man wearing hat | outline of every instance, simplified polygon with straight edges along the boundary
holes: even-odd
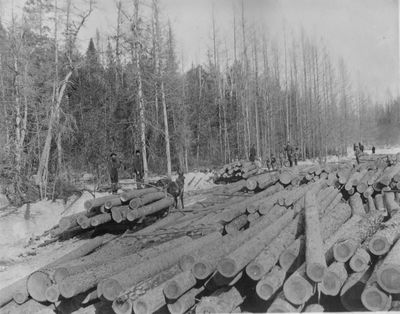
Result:
[[[118,169],[120,168],[121,164],[117,157],[116,152],[115,154],[114,152],[110,154],[110,159],[108,163],[108,168],[110,175],[111,184],[112,194],[117,194],[118,188]]]

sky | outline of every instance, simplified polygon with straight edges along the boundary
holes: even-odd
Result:
[[[315,41],[326,45],[335,61],[342,57],[347,65],[355,86],[362,86],[378,99],[383,99],[389,90],[394,96],[399,94],[399,79],[400,75],[399,58],[399,15],[398,0],[245,0],[244,4],[247,23],[251,27],[256,21],[263,25],[261,31],[275,41],[282,42],[284,32],[298,34],[301,28]],[[188,68],[192,63],[206,62],[207,50],[211,48],[211,23],[213,9],[216,23],[218,42],[222,52],[226,46],[230,57],[233,40],[233,16],[235,11],[239,23],[241,4],[240,0],[160,0],[161,8],[164,21],[170,20],[175,34],[178,54],[184,68]],[[95,38],[96,28],[103,34],[113,34],[116,24],[116,0],[97,0],[96,9],[89,18],[85,28],[81,30],[79,40],[84,48],[91,36]],[[0,0],[2,21],[6,20],[13,5],[16,9],[21,8],[24,0]],[[74,0],[75,5],[83,0]],[[124,0],[128,4],[133,0]]]

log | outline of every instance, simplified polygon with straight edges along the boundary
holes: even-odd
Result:
[[[259,298],[263,300],[268,301],[278,290],[283,284],[286,274],[286,270],[278,266],[274,266],[269,273],[263,276],[260,281],[257,282],[256,287],[256,292]]]
[[[21,304],[27,301],[30,294],[32,297],[31,291],[29,291],[31,275],[35,277],[35,273],[39,273],[41,275],[45,269],[49,269],[60,264],[80,257],[88,254],[115,237],[110,235],[104,235],[91,240],[83,245],[75,249],[37,271],[33,272],[32,274],[21,279],[9,286],[4,288],[0,291],[1,298],[0,299],[0,306],[10,301],[13,297],[17,303]],[[39,300],[46,301],[45,291],[52,283],[50,277],[45,277],[43,281],[38,283],[39,286],[33,285],[34,291],[32,292],[34,296],[37,296]]]
[[[305,309],[304,312],[316,312],[320,313],[324,312],[324,307],[322,305],[318,304],[312,304],[308,305]]]
[[[227,234],[234,234],[236,233],[247,224],[248,220],[248,217],[245,213],[244,215],[239,216],[226,225],[225,226],[225,230]]]
[[[366,283],[370,276],[372,272],[372,268],[370,267],[363,272],[354,273],[349,276],[342,288],[340,294],[340,298],[341,302],[345,309],[349,311],[360,312],[367,311],[361,301],[361,295],[364,289]]]
[[[385,192],[384,194],[383,192],[383,197],[385,206],[390,216],[392,217],[397,213],[400,211],[400,207],[398,203],[395,200],[395,194],[392,192]]]
[[[127,218],[130,222],[135,220],[155,213],[168,208],[174,204],[174,200],[173,199],[169,197],[165,197],[165,198],[159,200],[145,206],[132,210],[127,214]]]
[[[212,296],[208,297],[203,297],[197,305],[195,311],[196,314],[217,313],[230,313],[241,304],[244,300],[243,296],[240,293],[235,287],[230,287],[230,288],[215,292]]]
[[[304,260],[305,256],[305,240],[304,236],[301,236],[298,238],[289,245],[287,249],[283,251],[279,257],[279,263],[280,267],[286,271],[287,271],[293,266],[297,259],[298,260]]]
[[[291,168],[283,168],[279,176],[279,180],[281,184],[286,185],[290,184],[293,178],[299,176],[299,171],[298,167],[295,167]]]
[[[349,202],[352,209],[352,214],[355,215],[364,215],[366,214],[365,211],[360,194],[359,193],[355,193],[350,197]]]
[[[90,218],[90,225],[94,227],[111,221],[112,219],[112,218],[111,214],[107,213],[104,213]]]
[[[378,168],[373,175],[372,174],[370,178],[369,178],[367,182],[370,186],[374,184],[382,174],[384,170],[385,169],[379,168]]]
[[[384,204],[383,196],[382,194],[378,194],[376,195],[375,196],[375,205],[377,210],[383,212],[386,217],[387,214],[387,210]]]
[[[344,223],[351,217],[351,210],[350,206],[346,203],[338,203],[335,207],[328,211],[326,213],[320,220],[321,229],[321,233],[322,239],[327,239],[331,235]]]
[[[194,276],[191,271],[185,271],[180,273],[173,278],[167,281],[164,287],[163,291],[166,298],[170,300],[175,300],[191,289],[191,288],[195,286],[196,282],[196,278]]]
[[[331,203],[328,205],[324,211],[324,215],[326,213],[328,213],[340,203],[342,199],[342,194],[340,193],[338,193]]]
[[[106,212],[110,212],[111,208],[124,205],[120,198],[112,198],[114,199],[107,200],[104,204],[105,213]]]
[[[322,281],[319,283],[319,287],[322,293],[326,295],[335,296],[339,294],[341,288],[347,279],[348,278],[348,274],[345,267],[344,263],[338,262],[334,262],[329,266],[327,270],[324,274]]]
[[[378,256],[386,254],[390,249],[390,248],[400,237],[400,214],[398,213],[383,224],[383,228],[376,232],[369,242],[368,247],[371,253]]]
[[[267,313],[299,313],[303,307],[303,305],[294,306],[294,305],[287,301],[283,293],[280,293],[274,300],[271,304],[269,308],[267,309]]]
[[[392,294],[400,294],[400,241],[397,241],[384,259],[382,265],[377,270],[377,280],[380,287],[385,291]]]
[[[248,222],[250,223],[255,222],[260,218],[260,214],[258,212],[254,212],[256,213],[249,214],[247,217]]]
[[[306,276],[306,263],[303,263],[285,282],[283,286],[284,295],[291,303],[296,304],[302,304],[309,300],[313,293],[313,284],[310,279]],[[354,216],[350,219],[325,241],[323,249],[325,256],[326,261],[329,262],[333,259],[333,254],[331,253],[331,249],[333,246],[343,234],[347,234],[357,223],[361,218],[358,216]]]
[[[60,292],[57,285],[53,284],[46,289],[45,294],[46,301],[51,302],[49,303],[54,303],[58,300],[60,296]]]
[[[149,259],[154,258],[166,252],[173,250],[178,247],[184,246],[191,242],[190,237],[182,237],[159,245],[155,247],[149,248],[138,253],[128,255],[109,262],[105,264],[101,264],[91,268],[81,273],[76,273],[59,282],[59,288],[62,296],[66,298],[70,298],[78,294],[86,291],[94,287],[103,279],[113,275],[139,262],[148,262]]]
[[[372,195],[371,197],[370,195],[366,197],[367,199],[367,201],[369,212],[373,212],[377,210],[375,206],[375,203],[373,197],[372,199]]]
[[[131,199],[140,197],[146,194],[151,193],[158,192],[159,190],[159,189],[151,187],[152,188],[139,189],[135,189],[122,193],[120,196],[121,201],[125,203],[125,202],[129,202]]]
[[[363,217],[355,227],[355,228],[348,233],[343,235],[339,242],[334,245],[333,251],[334,257],[336,261],[346,262],[353,256],[357,249],[363,241],[369,237],[377,231],[383,219],[383,215],[379,212],[373,212]]]
[[[253,170],[248,170],[250,171],[243,172],[242,177],[243,179],[247,179],[251,177],[256,175],[258,173],[258,169],[251,169]]]
[[[349,262],[349,266],[353,271],[358,272],[362,272],[367,269],[369,264],[370,264],[371,258],[369,254],[365,248],[361,247],[359,247],[351,258]]]
[[[133,302],[133,309],[134,313],[139,314],[150,314],[155,312],[161,308],[165,305],[165,299],[163,293],[164,284],[161,284],[148,292]]]
[[[252,280],[256,281],[260,280],[263,276],[269,272],[278,261],[281,254],[294,240],[299,230],[298,231],[300,217],[298,215],[292,222],[288,224],[276,238],[272,240],[272,242],[264,248],[258,256],[246,266],[246,273]]]
[[[369,187],[368,183],[368,179],[374,174],[374,171],[373,170],[369,170],[359,181],[356,188],[357,192],[361,194],[365,192],[368,188]]]
[[[311,192],[307,192],[305,196],[305,223],[306,245],[306,272],[308,277],[315,282],[319,282],[323,279],[324,272],[327,267],[325,258],[323,250],[323,241],[321,235],[321,229],[319,217],[319,208],[317,207],[317,203],[315,195]]]
[[[172,303],[167,304],[168,309],[171,314],[183,314],[185,313],[196,304],[196,296],[204,291],[204,287],[201,287],[197,289],[193,288],[180,297],[179,299]],[[142,313],[139,313],[135,311],[135,313],[140,314]]]
[[[368,196],[372,196],[372,195],[374,192],[374,190],[372,186],[369,186],[363,193],[363,195],[366,199]]]
[[[111,214],[112,218],[115,222],[119,223],[127,219],[127,216],[128,214],[131,210],[129,206],[128,205],[124,205],[124,206],[115,207],[111,208]]]
[[[78,213],[67,216],[62,217],[59,221],[59,228],[61,231],[65,231],[74,227],[77,227],[78,225],[77,218],[80,217],[86,213],[82,212],[79,212],[81,213]]]
[[[391,296],[387,294],[381,290],[377,283],[378,277],[377,271],[382,264],[383,260],[380,260],[375,266],[373,271],[370,277],[366,283],[363,291],[361,295],[361,301],[367,310],[374,311],[387,311],[391,303]]]
[[[293,218],[293,213],[288,211],[281,217],[272,225],[259,233],[253,238],[248,241],[233,252],[224,258],[219,262],[217,267],[218,273],[222,275],[223,278],[231,279],[237,275],[247,264],[261,252],[263,248],[271,242],[279,233],[284,227],[290,223]]]
[[[106,196],[100,197],[91,199],[84,202],[84,207],[88,213],[100,207],[105,204],[105,202],[110,200],[117,199],[120,197],[117,195],[108,195]]]
[[[353,171],[353,169],[351,168],[347,168],[340,170],[338,173],[339,183],[343,185],[345,185],[350,177]]]
[[[146,205],[159,200],[163,199],[167,195],[163,192],[156,192],[152,193],[149,193],[137,198],[132,199],[129,203],[129,207],[132,209],[138,209],[138,208]]]
[[[54,305],[52,304],[49,305],[40,303],[32,299],[29,299],[28,301],[23,304],[18,304],[15,302],[10,302],[6,305],[0,309],[1,314],[39,314],[37,313],[44,314],[50,314],[55,313],[56,309]]]
[[[147,277],[152,276],[156,273],[175,265],[183,255],[191,251],[194,251],[203,246],[212,243],[222,236],[219,232],[215,232],[183,245],[175,248],[158,256],[153,258],[151,264],[146,261],[125,269],[117,274],[110,277],[102,283],[102,296],[107,300],[112,301],[117,298],[120,293]]]

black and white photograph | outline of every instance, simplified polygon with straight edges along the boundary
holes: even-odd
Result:
[[[400,0],[0,0],[0,314],[151,314],[400,312]]]

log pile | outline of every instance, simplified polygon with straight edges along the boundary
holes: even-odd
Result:
[[[0,303],[6,309],[18,303],[23,304],[27,301],[58,309],[69,300],[80,300],[81,307],[102,303],[108,304],[114,313],[152,313],[162,310],[172,313],[184,313],[191,310],[197,313],[250,312],[377,311],[397,309],[400,289],[400,209],[397,184],[400,179],[400,163],[385,163],[372,160],[355,167],[348,165],[318,165],[284,170],[279,172],[256,175],[214,191],[205,192],[208,198],[216,200],[217,194],[237,192],[246,185],[255,186],[253,194],[242,193],[230,198],[220,198],[221,202],[203,207],[196,205],[187,213],[176,211],[141,230],[128,232],[119,237],[109,235],[92,239],[89,247],[40,269],[0,292]],[[98,224],[127,221],[136,221],[170,206],[168,198],[157,190],[134,191],[93,201],[86,206],[85,216],[93,227],[94,217]],[[76,214],[58,225],[66,231],[82,227],[85,219]]]
[[[214,176],[214,180],[213,180],[215,184],[223,184],[236,182],[244,179],[244,180],[255,175],[259,172],[259,168],[253,162],[245,161],[239,161],[230,164],[224,165],[220,170],[216,172]]]

